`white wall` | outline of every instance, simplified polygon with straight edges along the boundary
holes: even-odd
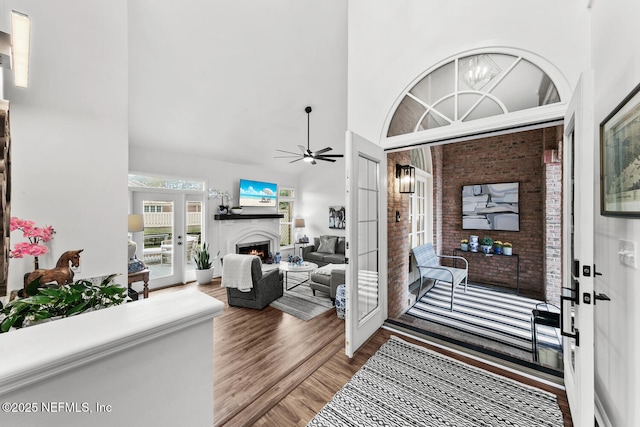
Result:
[[[157,150],[152,151],[145,148],[132,145],[129,150],[129,166],[131,171],[171,177],[188,178],[206,181],[207,188],[213,188],[223,191],[229,191],[233,196],[232,204],[238,202],[239,182],[241,178],[253,180],[273,182],[279,186],[298,187],[298,177],[294,174],[286,173],[286,167],[279,171],[270,170],[253,166],[236,164],[198,156],[194,156]],[[211,251],[216,254],[219,228],[213,218],[221,199],[213,198],[208,200],[209,219],[206,234],[206,239],[211,245]],[[278,213],[275,208],[246,208],[244,213]]]
[[[463,52],[484,47],[502,47],[517,48],[543,58],[558,68],[572,89],[575,85],[580,73],[588,64],[588,11],[582,2],[559,2],[552,0],[525,3],[506,0],[494,0],[480,4],[472,0],[463,0],[452,2],[438,2],[418,0],[391,1],[379,0],[350,0],[349,5],[348,92],[348,129],[376,143],[384,135],[383,126],[396,100],[419,75],[446,59]]]
[[[345,190],[345,168],[344,159],[338,159],[335,163],[319,162],[315,165],[309,165],[309,170],[300,175],[301,202],[298,214],[305,219],[306,228],[302,231],[310,238],[310,242],[313,243],[312,238],[327,234],[341,236],[345,236],[345,230],[329,229],[329,206],[345,206],[346,201]],[[345,153],[341,147],[340,151],[336,150],[337,153]]]
[[[51,252],[41,258],[41,268],[52,268],[60,255],[66,250],[83,249],[80,278],[115,273],[125,274],[127,195],[127,41],[126,2],[122,0],[112,2],[68,0],[45,2],[34,0],[7,1],[0,1],[0,31],[10,32],[10,13],[12,9],[28,14],[32,23],[29,89],[15,88],[11,72],[4,73],[5,98],[11,101],[12,152],[13,156],[11,215],[33,220],[39,225],[52,225],[58,233],[50,243]],[[33,269],[33,257],[10,260],[9,289],[21,289],[23,273]],[[25,240],[17,231],[11,234],[12,244]],[[121,277],[118,282],[127,283]]]
[[[612,300],[607,303],[599,303],[596,308],[596,351],[595,355],[596,371],[596,392],[612,425],[617,426],[640,425],[640,409],[638,405],[640,393],[640,369],[637,362],[640,351],[640,314],[638,308],[640,304],[640,271],[620,264],[617,253],[619,239],[632,240],[640,246],[640,220],[604,217],[600,215],[599,206],[596,206],[596,269],[604,274],[595,283],[596,291],[606,293]],[[593,3],[593,45],[592,56],[595,79],[595,123],[596,127],[629,93],[640,81],[640,40],[635,29],[640,18],[640,2],[628,0],[597,1]],[[595,179],[596,200],[600,201],[598,179]],[[594,169],[599,174],[597,165]]]

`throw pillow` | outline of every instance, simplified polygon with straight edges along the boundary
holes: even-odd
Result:
[[[337,236],[320,236],[320,244],[318,252],[331,254],[335,254],[336,245],[337,241]]]

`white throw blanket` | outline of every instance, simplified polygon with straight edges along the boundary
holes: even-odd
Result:
[[[330,276],[331,275],[331,271],[335,269],[340,270],[345,270],[346,268],[346,264],[328,264],[322,267],[321,267],[314,272],[317,274],[326,275]]]
[[[251,291],[253,284],[251,272],[251,268],[252,260],[259,257],[253,255],[231,254],[226,254],[223,259],[223,266],[221,286],[231,288],[236,288],[242,292],[247,292]]]

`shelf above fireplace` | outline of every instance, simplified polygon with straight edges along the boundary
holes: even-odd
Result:
[[[216,214],[213,219],[222,221],[227,220],[240,220],[261,219],[265,219],[282,218],[285,216],[282,214],[241,214],[237,215],[233,214]]]

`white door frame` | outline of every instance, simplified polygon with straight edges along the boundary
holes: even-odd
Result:
[[[578,285],[579,292],[573,292],[576,298],[572,317],[570,303],[563,298],[563,333],[577,333],[577,339],[565,337],[563,341],[565,385],[574,425],[594,425],[594,324],[594,277],[595,273],[594,230],[596,175],[596,145],[594,125],[594,93],[593,72],[586,72],[581,77],[566,112],[565,119],[563,190],[563,288],[575,289]],[[575,259],[580,265],[574,264]],[[575,269],[575,281],[573,275]],[[578,345],[572,347],[578,341]]]
[[[345,163],[346,173],[346,228],[347,240],[346,244],[347,266],[346,280],[345,349],[346,355],[350,357],[379,329],[387,318],[387,177],[386,154],[381,147],[347,130],[346,137]],[[376,295],[377,300],[374,304],[371,295]],[[366,203],[374,198],[374,202]]]

